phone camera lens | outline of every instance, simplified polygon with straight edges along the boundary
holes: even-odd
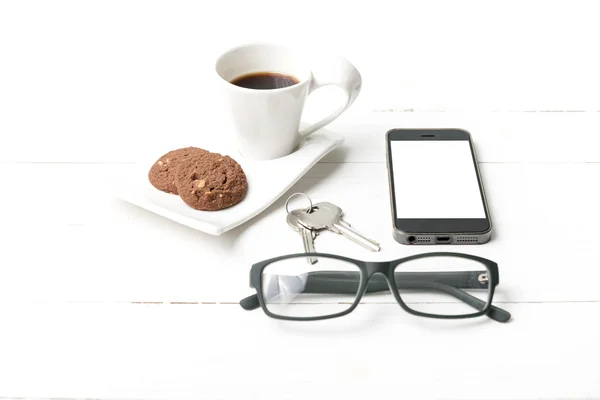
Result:
[[[407,239],[408,243],[412,243],[411,244],[415,242],[416,238],[413,236],[409,236]]]

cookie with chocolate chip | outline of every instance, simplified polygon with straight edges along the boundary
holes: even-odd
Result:
[[[148,173],[148,178],[151,184],[156,188],[162,191],[173,194],[178,194],[175,179],[176,169],[179,163],[191,155],[197,155],[208,154],[208,151],[195,147],[188,147],[171,151],[165,154],[154,163]]]
[[[241,166],[230,157],[215,153],[194,154],[184,159],[178,164],[175,181],[179,195],[185,203],[196,210],[215,211],[230,207],[240,202],[245,198],[248,188],[247,178]]]

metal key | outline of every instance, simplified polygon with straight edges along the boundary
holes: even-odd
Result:
[[[364,236],[352,228],[347,222],[342,219],[343,212],[341,208],[331,203],[325,202],[315,204],[311,213],[303,212],[297,215],[298,223],[306,228],[315,230],[326,229],[342,235],[369,250],[376,252],[380,250],[379,244],[375,241]]]
[[[318,234],[315,230],[307,228],[299,223],[298,219],[298,215],[307,212],[303,209],[298,209],[291,211],[287,214],[287,222],[290,227],[294,230],[298,232],[302,235],[304,250],[307,253],[315,253],[314,240]],[[309,264],[315,264],[318,260],[315,258],[307,258]]]

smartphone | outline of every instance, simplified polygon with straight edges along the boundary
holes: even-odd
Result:
[[[400,243],[410,245],[422,245],[445,244],[450,245],[487,243],[491,237],[492,225],[484,190],[470,133],[460,129],[392,129],[386,133],[386,147],[393,229],[393,238]]]

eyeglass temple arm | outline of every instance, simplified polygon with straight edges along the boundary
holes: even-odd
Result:
[[[254,310],[260,307],[260,305],[257,294],[255,294],[247,297],[241,300],[240,301],[239,303],[242,308],[249,311]]]
[[[486,271],[480,272],[428,272],[418,273],[402,272],[396,273],[396,284],[399,288],[424,287],[442,291],[470,305],[476,309],[481,310],[485,307],[487,303],[458,288],[487,288],[487,282],[480,282],[480,278]],[[359,273],[351,272],[314,272],[307,274],[307,279],[305,285],[305,293],[316,293],[355,294],[360,277]],[[366,292],[375,292],[388,290],[387,282],[383,276],[376,275],[369,280]],[[492,305],[487,314],[491,318],[499,322],[507,322],[511,316],[508,312]],[[252,310],[260,307],[257,294],[241,299],[240,304],[245,310]],[[432,273],[437,281],[432,282]]]
[[[433,281],[456,288],[469,289],[487,289],[489,282],[488,271],[455,271],[449,272],[441,271],[439,272],[395,272],[396,284],[400,289],[402,284],[409,282],[422,282]],[[335,293],[356,293],[357,288],[360,278],[359,272],[345,271],[315,271],[307,274],[308,278],[306,284],[306,289],[310,290],[314,289],[313,293],[328,293],[327,291],[321,292],[318,290],[331,290],[334,286],[336,289]],[[385,276],[378,274],[371,277],[367,285],[367,292],[380,291],[389,290]]]

